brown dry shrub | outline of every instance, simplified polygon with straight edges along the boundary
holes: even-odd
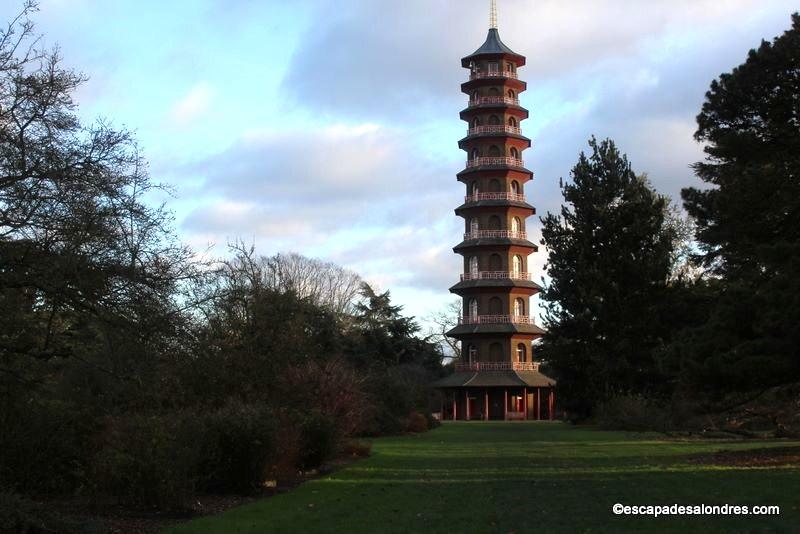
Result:
[[[426,417],[422,414],[418,412],[413,412],[409,417],[406,429],[407,432],[420,433],[427,432],[429,429],[428,421]]]
[[[347,441],[342,447],[342,453],[344,456],[362,458],[370,456],[372,447],[371,443],[356,441]]]

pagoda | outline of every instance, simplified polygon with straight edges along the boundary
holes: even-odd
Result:
[[[469,79],[460,86],[469,98],[468,107],[459,114],[468,124],[467,136],[459,141],[459,147],[467,153],[466,168],[457,175],[458,181],[464,184],[466,193],[463,203],[454,212],[464,219],[464,239],[453,250],[464,258],[459,282],[449,289],[463,299],[462,312],[458,325],[447,333],[461,342],[461,359],[454,364],[455,372],[434,384],[443,392],[441,418],[457,420],[537,420],[554,418],[555,381],[539,372],[539,364],[534,359],[532,342],[545,332],[535,324],[529,301],[542,288],[533,281],[527,257],[538,249],[528,238],[525,221],[536,212],[525,196],[525,187],[533,178],[533,173],[524,166],[523,152],[531,146],[531,140],[522,135],[521,124],[530,114],[520,105],[519,96],[528,85],[518,77],[518,69],[525,65],[525,57],[514,52],[501,41],[497,26],[496,4],[492,1],[489,31],[485,43],[472,54],[462,59],[462,66],[469,70]]]

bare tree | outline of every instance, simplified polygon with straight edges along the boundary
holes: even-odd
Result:
[[[457,359],[461,359],[461,346],[459,341],[454,338],[448,336],[447,332],[458,324],[458,319],[461,315],[462,302],[459,298],[446,305],[443,309],[429,314],[426,318],[427,322],[433,325],[429,330],[428,338],[440,345],[445,358]]]

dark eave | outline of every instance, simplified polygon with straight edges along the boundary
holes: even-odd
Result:
[[[537,214],[536,213],[536,209],[528,203],[508,200],[482,200],[473,202],[465,203],[455,209],[455,214],[459,216],[472,209],[479,208],[512,207],[530,211],[530,216]]]
[[[537,371],[520,371],[507,370],[503,371],[461,371],[455,372],[432,383],[431,387],[440,389],[466,387],[484,388],[489,387],[555,387],[558,383],[553,379]]]
[[[482,104],[472,105],[462,110],[459,115],[462,120],[469,121],[476,112],[483,112],[492,109],[499,109],[513,111],[513,115],[518,116],[522,120],[529,118],[530,115],[528,110],[520,106],[508,104],[501,104]]]
[[[476,247],[493,246],[517,246],[531,249],[535,252],[539,251],[537,245],[525,239],[509,238],[481,238],[477,239],[473,239],[465,240],[452,249],[457,253],[463,250]]]
[[[472,54],[461,59],[463,68],[469,68],[471,61],[482,59],[490,59],[493,57],[501,57],[511,59],[516,63],[518,67],[525,65],[525,57],[516,53],[503,43],[496,28],[490,28],[486,40],[479,49]]]
[[[531,291],[531,294],[541,291],[541,286],[534,282],[529,280],[495,279],[481,279],[477,280],[467,280],[459,282],[450,288],[450,292],[456,294],[466,291],[478,288],[522,288]]]
[[[513,171],[533,176],[533,172],[524,167],[514,167],[504,164],[502,165],[484,165],[466,168],[457,174],[457,178],[470,174],[479,172],[492,171]]]
[[[530,139],[522,135],[510,133],[482,133],[478,134],[469,135],[458,142],[458,147],[463,150],[468,150],[467,143],[474,140],[486,140],[492,138],[497,138],[502,140],[506,138],[512,138],[521,141],[525,148],[529,148],[533,145]]]
[[[452,337],[461,337],[473,335],[487,334],[491,335],[502,334],[530,334],[538,336],[544,335],[546,332],[535,324],[515,323],[483,323],[481,324],[462,324],[455,327],[448,331],[446,335]]]

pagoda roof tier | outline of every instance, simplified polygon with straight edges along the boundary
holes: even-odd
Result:
[[[512,238],[478,238],[465,240],[452,249],[457,253],[466,249],[470,249],[475,247],[494,246],[516,246],[533,250],[534,252],[538,252],[538,246],[526,239]]]
[[[465,280],[461,281],[450,288],[450,292],[456,294],[461,294],[465,292],[475,292],[476,289],[486,289],[493,291],[499,288],[512,289],[521,289],[520,293],[528,293],[532,295],[540,292],[542,288],[537,283],[530,280],[514,279],[507,278],[503,279],[487,279]]]
[[[473,133],[462,139],[458,143],[458,147],[464,150],[468,150],[467,143],[473,141],[479,140],[484,141],[494,138],[501,139],[510,138],[521,142],[519,144],[522,150],[532,147],[532,140],[520,134],[505,132],[497,133]]]
[[[527,323],[493,323],[461,324],[456,326],[446,333],[447,336],[457,338],[461,337],[485,334],[489,335],[506,334],[530,334],[538,337],[545,334],[545,331],[535,324]]]
[[[522,202],[506,200],[480,200],[482,201],[477,201],[465,203],[455,209],[455,214],[460,216],[464,213],[471,210],[484,208],[513,207],[529,211],[531,216],[536,214],[536,208],[526,202]]]
[[[538,371],[500,370],[502,371],[458,371],[442,378],[433,383],[432,387],[439,389],[465,387],[469,388],[506,387],[556,387],[556,381]]]
[[[474,53],[462,58],[462,67],[469,68],[472,61],[481,59],[504,58],[510,59],[514,61],[518,67],[525,65],[525,57],[516,53],[503,43],[501,39],[497,28],[490,28],[486,40]]]
[[[475,168],[466,169],[456,175],[457,180],[463,183],[467,183],[473,180],[484,177],[489,178],[509,178],[520,182],[525,183],[534,179],[534,173],[526,169],[506,167],[506,168],[487,169]]]
[[[521,180],[533,179],[534,173],[531,171],[523,167],[513,167],[506,165],[483,165],[479,166],[469,167],[461,171],[456,175],[458,180],[469,175],[473,175],[479,173],[484,173],[493,177],[498,175],[498,173],[506,173],[510,176],[515,173],[519,175],[525,175]]]
[[[529,110],[517,105],[499,104],[481,104],[479,105],[472,105],[462,110],[459,115],[460,118],[465,121],[469,121],[475,113],[485,112],[486,110],[495,109],[501,109],[508,112],[521,120],[528,119],[530,115]]]
[[[515,77],[500,75],[495,76],[477,77],[461,83],[461,91],[466,94],[471,94],[475,89],[480,87],[495,86],[501,85],[515,90],[515,92],[520,93],[527,90],[527,82],[521,80]]]

